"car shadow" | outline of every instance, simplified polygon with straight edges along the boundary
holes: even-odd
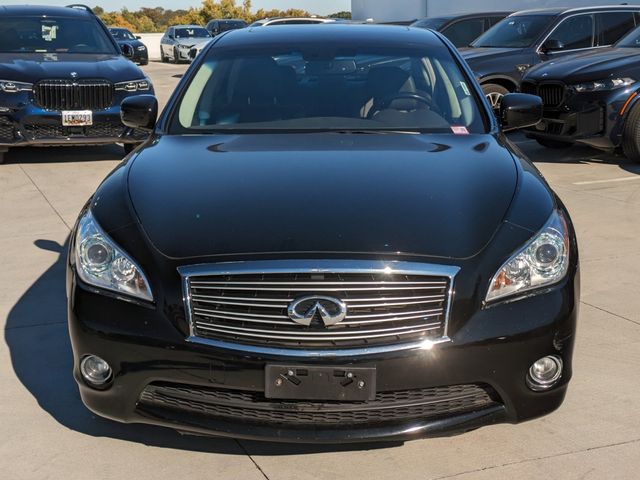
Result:
[[[39,406],[64,427],[92,437],[107,437],[156,447],[222,454],[250,455],[289,455],[385,448],[401,444],[391,443],[328,445],[279,444],[238,441],[222,438],[182,435],[172,429],[140,424],[123,424],[96,416],[83,405],[72,373],[73,361],[67,326],[67,312],[65,287],[67,240],[63,246],[52,240],[40,239],[33,243],[39,248],[57,253],[57,260],[25,292],[9,312],[5,327],[5,341],[9,348],[12,365],[17,378],[36,400]]]
[[[118,145],[107,145],[105,146],[84,146],[52,147],[48,148],[42,147],[22,147],[10,148],[5,155],[5,164],[30,164],[53,163],[69,163],[85,161],[112,161],[122,159],[125,155],[123,148]]]
[[[534,140],[518,136],[512,139],[518,146],[528,157],[533,163],[556,163],[579,164],[608,164],[617,165],[623,170],[630,173],[640,175],[640,164],[630,160],[620,153],[614,152],[607,152],[595,149],[587,146],[577,145],[564,149],[559,149],[547,148],[540,145]]]

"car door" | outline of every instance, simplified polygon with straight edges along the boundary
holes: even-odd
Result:
[[[456,21],[448,25],[441,30],[441,33],[449,39],[454,45],[457,48],[467,47],[485,31],[485,20],[481,17],[476,17],[474,18],[468,18]]]
[[[578,51],[591,49],[597,46],[596,37],[595,18],[594,14],[589,13],[572,15],[564,18],[560,22],[540,45],[538,52],[542,61],[546,61],[555,57],[567,55]]]
[[[619,40],[636,26],[636,21],[634,12],[609,11],[595,14],[596,20],[596,37],[598,46],[609,46],[615,43]]]

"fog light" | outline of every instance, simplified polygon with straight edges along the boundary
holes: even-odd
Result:
[[[94,355],[89,355],[83,359],[80,366],[80,370],[84,379],[89,385],[96,386],[102,386],[110,380],[112,375],[112,369],[106,361]]]
[[[535,391],[540,391],[548,389],[555,385],[562,375],[563,363],[561,358],[557,356],[545,356],[532,364],[529,370],[527,378],[527,383],[528,387]]]

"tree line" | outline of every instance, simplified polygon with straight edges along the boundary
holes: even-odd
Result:
[[[268,10],[262,9],[252,12],[251,0],[243,0],[241,4],[236,4],[236,0],[203,0],[201,7],[174,10],[157,7],[153,8],[143,7],[136,11],[131,11],[124,7],[121,11],[109,12],[98,6],[92,10],[109,26],[123,27],[135,32],[164,32],[168,26],[180,24],[193,24],[204,25],[212,19],[233,18],[244,20],[249,23],[265,18],[276,17],[307,17],[311,15],[308,11],[301,9],[290,9],[286,10],[272,9]],[[329,16],[331,18],[351,18],[350,12],[338,12]]]

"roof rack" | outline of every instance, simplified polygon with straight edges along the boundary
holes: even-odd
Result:
[[[71,5],[66,5],[66,8],[71,8],[80,10],[84,10],[90,13],[95,15],[91,7],[88,6],[83,4],[69,4]]]

